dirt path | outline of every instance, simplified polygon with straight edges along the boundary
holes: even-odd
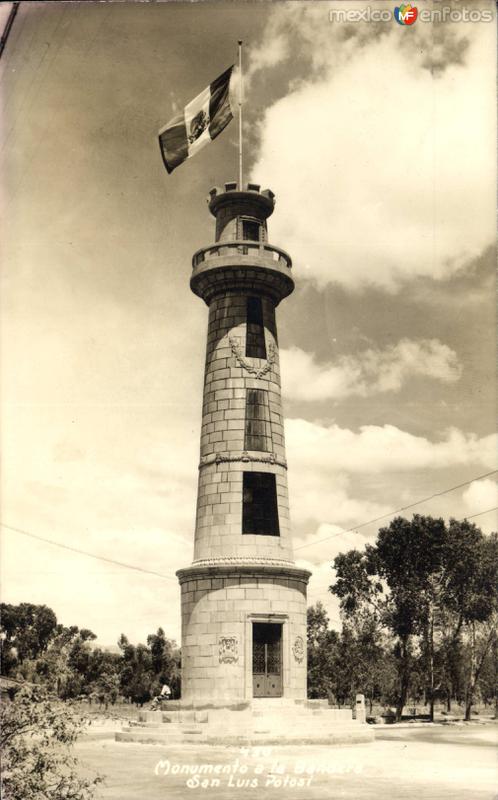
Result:
[[[292,799],[297,800],[379,800],[390,797],[399,800],[490,800],[495,797],[498,775],[495,742],[497,727],[492,725],[484,730],[480,728],[383,731],[376,743],[350,746],[270,748],[241,752],[240,748],[212,748],[192,745],[180,747],[116,743],[103,731],[80,742],[76,747],[82,764],[107,776],[99,795],[106,800],[152,800],[194,798],[219,799],[236,797],[242,800]]]

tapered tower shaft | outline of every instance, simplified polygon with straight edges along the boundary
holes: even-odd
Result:
[[[290,256],[268,242],[267,220],[274,208],[274,194],[252,183],[240,190],[237,184],[226,184],[224,190],[212,189],[208,206],[216,221],[215,243],[194,253],[191,288],[209,307],[194,553],[192,566],[177,573],[182,587],[182,697],[194,705],[206,703],[236,703],[257,696],[306,697],[306,585],[310,574],[294,566],[291,539],[275,307],[294,290]]]
[[[266,219],[273,209],[273,196],[269,193],[231,191],[224,193],[212,192],[210,208],[216,219],[216,244],[195,254],[191,287],[209,304],[209,314],[204,389],[194,563],[218,563],[228,559],[292,561],[279,362],[275,309],[281,298],[293,290],[290,257],[268,243]]]

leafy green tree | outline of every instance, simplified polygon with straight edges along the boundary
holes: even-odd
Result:
[[[91,672],[92,656],[92,650],[89,642],[97,637],[90,631],[84,629],[80,630],[71,643],[67,657],[67,665],[69,672],[65,684],[63,695],[64,698],[75,698],[88,693],[88,685],[92,678]]]
[[[68,663],[69,645],[63,636],[58,636],[53,641],[45,654],[34,663],[33,681],[43,683],[48,690],[60,697],[64,696],[66,692],[66,688],[71,676],[71,671]]]
[[[395,685],[395,664],[390,648],[391,643],[382,632],[375,617],[367,613],[358,615],[344,624],[340,639],[339,652],[338,674],[342,676],[342,690],[341,694],[345,701],[354,702],[354,698],[357,693],[364,693],[372,714],[373,702],[379,702],[384,705],[392,703],[393,686]]]
[[[88,689],[88,693],[96,698],[101,706],[103,705],[107,711],[109,704],[114,705],[119,695],[120,679],[118,672],[111,668],[104,668],[94,682],[89,684]]]
[[[169,684],[172,691],[172,698],[180,698],[181,694],[181,649],[174,645],[172,653],[173,662],[171,668],[169,676]]]
[[[397,663],[398,683],[398,695],[396,703],[396,715],[399,720],[410,689],[411,676],[415,666],[416,651],[414,637],[422,634],[425,638],[425,650],[428,664],[431,704],[434,698],[433,657],[433,619],[439,588],[446,532],[443,520],[415,515],[411,521],[397,516],[388,527],[380,528],[375,546],[367,546],[364,553],[355,551],[336,557],[335,562],[337,581],[331,590],[341,598],[341,609],[348,618],[361,612],[369,614],[371,618],[391,631],[396,639],[393,651]]]
[[[334,631],[329,629],[329,619],[323,604],[319,601],[314,605],[307,609],[307,647],[308,669],[308,698],[322,698],[335,696],[336,690],[335,662],[337,653],[338,634]]]
[[[31,689],[23,688],[15,696],[12,702],[2,704],[0,713],[2,721],[0,739],[2,754],[2,796],[7,800],[87,800],[94,797],[94,789],[101,780],[99,776],[92,778],[82,778],[78,771],[78,763],[72,751],[72,746],[85,725],[85,720],[68,705],[52,700],[40,686]]]
[[[34,660],[46,651],[50,642],[55,636],[57,632],[57,618],[53,611],[46,606],[23,603],[17,606],[2,603],[0,604],[2,640],[2,655],[6,654],[7,658],[2,660],[2,668],[3,674],[11,673],[18,664],[22,664],[26,660]]]
[[[120,688],[124,697],[141,706],[152,698],[157,688],[157,680],[152,665],[152,656],[149,648],[142,644],[135,646],[129,643],[125,636],[122,634],[118,643],[122,651],[122,662],[120,678]]]
[[[431,719],[433,719],[435,679],[434,666],[434,634],[435,616],[444,586],[444,557],[447,546],[447,532],[444,520],[415,514],[411,521],[399,517],[394,519],[389,526],[379,530],[375,551],[371,551],[372,562],[376,567],[379,577],[386,582],[389,589],[388,602],[385,606],[385,620],[398,639],[397,653],[399,658],[400,694],[396,708],[398,720],[406,703],[410,686],[410,675],[414,667],[414,636],[419,636],[424,656]]]
[[[174,663],[173,654],[173,647],[174,643],[166,638],[164,630],[160,627],[155,634],[151,634],[147,636],[147,644],[150,650],[152,668],[155,676],[160,683],[167,683]]]
[[[480,677],[488,655],[494,652],[498,611],[498,537],[496,533],[486,536],[472,523],[451,519],[449,525],[448,546],[446,554],[447,572],[448,577],[444,597],[445,614],[444,623],[448,632],[448,620],[453,619],[454,623],[450,635],[446,634],[447,657],[462,666],[462,637],[466,640],[468,653],[467,666],[465,670],[465,719],[470,719],[474,695],[478,687]]]
[[[395,680],[393,659],[389,652],[389,643],[380,629],[376,619],[367,613],[356,614],[345,621],[341,634],[329,629],[329,619],[322,602],[308,608],[307,640],[308,644],[308,696],[312,698],[327,697],[332,698],[340,705],[353,703],[357,693],[364,693],[372,708],[374,702],[391,703]]]
[[[369,614],[373,620],[395,636],[393,652],[397,665],[398,684],[396,714],[400,718],[410,690],[421,666],[432,719],[436,693],[443,684],[455,679],[455,666],[459,663],[460,641],[463,630],[467,630],[471,653],[466,692],[469,715],[481,661],[476,649],[475,626],[487,623],[496,611],[496,537],[485,537],[475,525],[450,520],[449,527],[440,519],[415,514],[410,521],[400,517],[394,518],[388,526],[380,529],[375,546],[367,546],[363,552],[353,550],[337,556],[334,563],[337,578],[330,590],[341,599],[341,610],[347,620],[353,620],[360,614]],[[490,632],[478,653],[487,652],[493,643]]]
[[[479,681],[482,699],[485,704],[494,706],[494,713],[495,719],[498,719],[498,637],[494,636],[491,646],[485,656],[482,667]]]
[[[121,655],[102,651],[99,647],[91,651],[87,670],[84,691],[88,696],[97,699],[99,703],[107,709],[109,705],[115,703],[119,695]]]

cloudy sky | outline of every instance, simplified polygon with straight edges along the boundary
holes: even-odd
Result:
[[[3,528],[3,600],[48,603],[63,622],[92,628],[103,644],[113,644],[122,631],[137,642],[161,624],[172,637],[179,637],[179,592],[174,570],[191,563],[207,309],[188,289],[191,253],[213,241],[214,229],[204,200],[210,187],[235,178],[237,131],[235,122],[212,144],[168,176],[162,165],[155,134],[171,117],[235,60],[237,38],[246,41],[244,133],[247,176],[276,192],[277,206],[270,223],[270,240],[292,254],[297,291],[278,309],[292,517],[298,563],[313,570],[309,602],[324,601],[333,620],[338,618],[337,603],[326,594],[336,553],[374,540],[379,525],[363,523],[459,484],[466,484],[412,510],[461,519],[497,506],[496,474],[473,480],[496,469],[494,347],[495,25],[491,22],[417,22],[409,28],[394,22],[331,22],[330,10],[368,8],[392,12],[394,3],[299,2],[277,3],[22,3],[1,61],[3,254],[2,326],[2,522],[58,543],[163,574],[163,578],[94,559]],[[484,531],[496,530],[496,511],[474,518]],[[495,14],[492,1],[466,5]],[[419,8],[436,10],[451,3],[419,3]]]

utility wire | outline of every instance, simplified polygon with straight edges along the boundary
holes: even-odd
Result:
[[[457,485],[435,493],[427,497],[405,506],[387,513],[378,517],[343,530],[319,540],[308,543],[295,548],[294,551],[296,551],[324,542],[348,532],[352,532],[384,519],[393,515],[409,509],[443,495],[482,479],[490,476],[498,472],[498,470],[494,470]],[[479,512],[483,514],[488,512]]]
[[[459,520],[462,521],[467,520],[493,511],[498,510],[498,506],[477,513],[466,517],[465,516],[464,520]]]
[[[497,506],[465,517],[458,522],[462,522],[493,511],[498,510],[498,506]],[[314,595],[322,596],[328,593],[329,589],[323,591],[317,592],[313,588],[307,593]],[[318,584],[315,589],[320,589],[326,585],[329,586],[329,584]]]
[[[89,557],[109,563],[137,571],[142,573],[154,575],[163,578],[176,581],[176,579],[171,576],[151,570],[126,563],[105,557],[55,541],[36,535],[28,531],[2,523],[0,523],[2,527],[40,541]]]
[[[140,572],[145,574],[149,574],[177,582],[175,578],[169,575],[130,564],[102,556],[77,548],[34,534],[26,530],[0,522],[0,526],[6,529],[26,536],[31,538],[72,552],[109,563],[115,565]],[[471,519],[498,509],[498,507],[494,507],[477,513],[464,519]],[[326,537],[329,539],[349,531],[342,531],[331,537]],[[364,526],[371,523],[363,523]],[[350,531],[356,529],[348,529]],[[303,548],[295,548],[295,550]]]

